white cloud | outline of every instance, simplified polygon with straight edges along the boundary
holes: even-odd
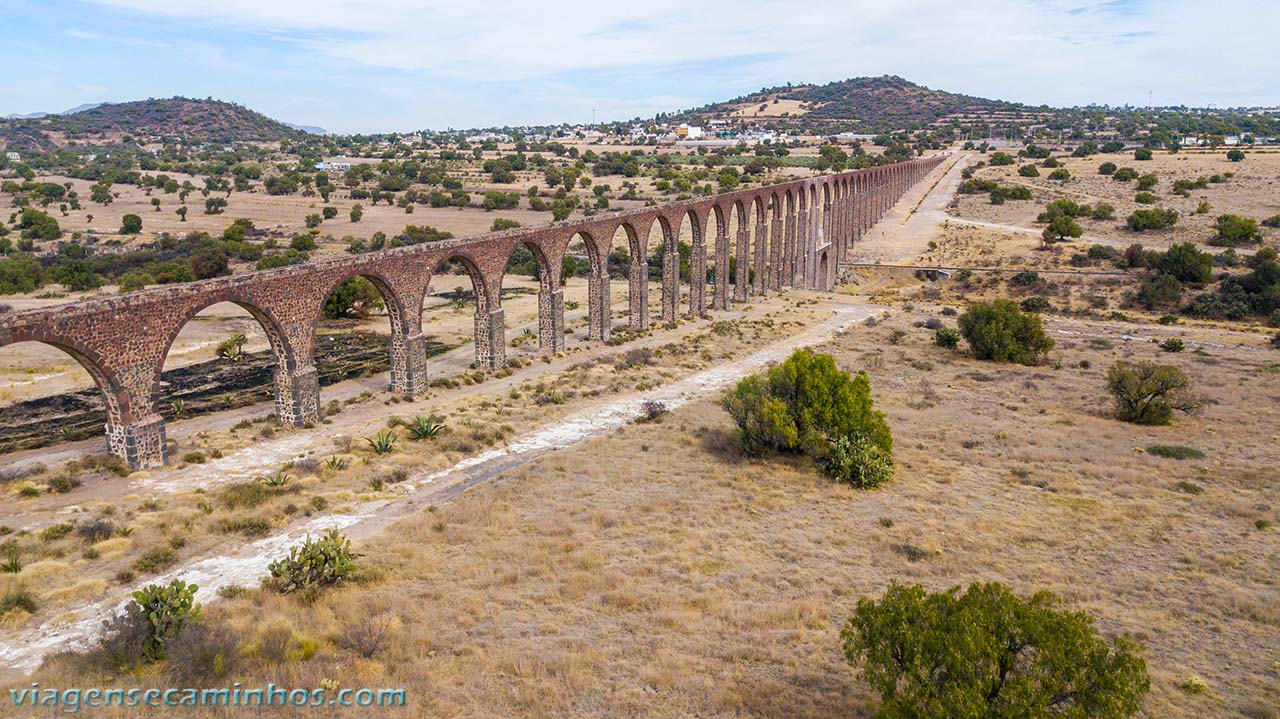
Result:
[[[649,97],[695,95],[697,105],[770,83],[830,81],[856,75],[890,73],[940,89],[1035,103],[1064,104],[1144,102],[1150,89],[1158,103],[1276,104],[1280,102],[1279,63],[1269,32],[1280,25],[1280,7],[1270,1],[1236,2],[1232,7],[1187,0],[905,0],[901,2],[734,0],[649,0],[637,3],[422,2],[394,0],[225,0],[211,4],[148,0],[89,0],[138,13],[243,29],[267,39],[291,43],[350,66],[406,72],[405,89],[411,92],[433,79],[472,83],[545,84],[563,93],[562,102],[639,109],[632,83],[619,83],[615,97],[609,86],[589,85],[602,71],[650,77]],[[703,97],[705,74],[727,67],[736,73],[724,78],[724,92]],[[649,106],[647,112],[676,108]]]

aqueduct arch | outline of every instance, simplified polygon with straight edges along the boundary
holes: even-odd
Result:
[[[716,216],[714,305],[720,310],[755,293],[788,287],[827,289],[838,274],[848,248],[915,182],[943,162],[941,156],[649,207],[620,211],[607,216],[409,246],[364,254],[11,313],[0,318],[0,347],[23,341],[39,341],[67,352],[88,370],[106,398],[108,409],[108,449],[140,469],[164,464],[165,430],[155,397],[165,357],[180,328],[200,310],[218,302],[233,302],[249,311],[267,331],[277,362],[277,414],[298,427],[320,420],[314,337],[321,309],[332,288],[354,275],[371,279],[387,303],[392,326],[392,391],[416,396],[426,390],[425,339],[422,333],[423,301],[437,268],[445,261],[458,261],[470,279],[474,298],[475,366],[494,369],[505,365],[505,330],[500,291],[508,260],[519,245],[529,246],[548,271],[539,306],[539,327],[548,324],[543,350],[563,346],[563,301],[559,286],[559,263],[573,237],[581,235],[589,253],[591,340],[609,339],[610,318],[607,259],[618,229],[625,231],[630,255],[628,287],[629,327],[641,330],[649,324],[648,271],[649,234],[656,222],[663,236],[661,317],[672,322],[678,317],[680,287],[679,230],[687,218],[695,234],[689,309],[696,316],[706,313],[706,224]],[[732,294],[727,284],[730,249],[738,265]],[[728,237],[730,213],[736,213],[737,236]]]

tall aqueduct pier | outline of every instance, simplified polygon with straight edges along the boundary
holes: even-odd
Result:
[[[714,266],[710,305],[705,280],[690,283],[687,315],[697,317],[760,294],[794,288],[830,290],[851,246],[917,181],[943,161],[935,157],[761,187],[535,228],[519,229],[232,276],[13,313],[0,318],[0,346],[27,341],[45,342],[71,355],[90,373],[106,400],[108,450],[141,470],[166,463],[165,425],[158,406],[165,355],[184,325],[205,307],[229,301],[247,310],[263,327],[275,357],[276,413],[280,420],[300,427],[321,420],[318,376],[314,361],[316,331],[326,297],[341,283],[355,276],[368,278],[381,293],[391,318],[391,391],[409,396],[427,390],[425,339],[420,328],[423,303],[432,275],[444,261],[460,262],[470,276],[475,298],[475,365],[496,369],[505,365],[504,320],[500,297],[503,275],[512,253],[522,245],[534,253],[539,269],[539,344],[551,353],[564,349],[564,305],[560,274],[562,259],[573,239],[581,237],[589,257],[589,339],[607,341],[611,330],[607,262],[618,228],[624,229],[631,262],[628,274],[629,328],[640,330],[649,324],[647,241],[654,222],[660,226],[663,244],[661,317],[673,321],[681,309],[678,239],[683,221],[692,224],[691,278],[705,278]],[[750,262],[751,272],[738,271],[730,291],[729,256]],[[716,231],[709,253],[704,230],[714,215]],[[728,237],[731,213],[737,213],[737,237]]]

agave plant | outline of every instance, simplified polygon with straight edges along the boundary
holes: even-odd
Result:
[[[348,463],[346,459],[337,455],[332,455],[324,460],[324,466],[328,469],[337,471],[345,469],[347,467]]]
[[[430,440],[435,438],[446,427],[435,415],[431,415],[425,418],[417,415],[410,423],[406,425],[412,439],[417,440]]]
[[[267,486],[273,488],[281,488],[285,486],[291,481],[292,477],[282,470],[266,477],[263,477],[261,481]]]
[[[375,454],[385,454],[389,453],[393,450],[396,437],[392,432],[384,430],[378,432],[374,437],[365,439]]]

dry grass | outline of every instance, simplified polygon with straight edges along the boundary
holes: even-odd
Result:
[[[735,449],[731,424],[712,399],[538,460],[447,504],[405,519],[358,548],[370,573],[363,583],[331,591],[312,606],[257,591],[212,606],[210,619],[233,626],[249,649],[235,678],[313,686],[334,677],[345,686],[408,686],[414,716],[869,716],[875,701],[838,652],[838,629],[859,597],[877,594],[891,581],[918,582],[937,588],[978,580],[1004,580],[1023,593],[1048,588],[1095,617],[1104,634],[1131,633],[1144,641],[1153,684],[1143,714],[1150,717],[1237,716],[1278,702],[1275,638],[1280,627],[1274,559],[1280,548],[1275,529],[1257,530],[1256,519],[1277,519],[1276,384],[1267,357],[1237,344],[1202,355],[1163,356],[1187,369],[1213,401],[1204,414],[1162,429],[1124,425],[1108,417],[1100,380],[1113,357],[1157,357],[1156,345],[1133,338],[1148,328],[1052,319],[1050,329],[1072,329],[1052,355],[1063,368],[991,365],[931,346],[931,331],[911,326],[919,311],[849,332],[826,347],[846,368],[869,370],[876,398],[894,426],[899,475],[881,491],[861,492],[830,484],[801,459],[744,460]],[[1134,450],[1159,443],[1195,445],[1207,457],[1176,462]],[[1177,686],[1193,674],[1206,679],[1208,691],[1191,696]],[[36,676],[47,683],[72,679],[58,664]],[[367,650],[378,626],[395,626],[382,646]],[[1176,491],[1180,480],[1205,486],[1201,496]],[[1094,335],[1110,338],[1107,350],[1082,338]],[[315,656],[303,661],[298,647],[315,644]],[[908,333],[896,346],[887,342],[894,329]]]

